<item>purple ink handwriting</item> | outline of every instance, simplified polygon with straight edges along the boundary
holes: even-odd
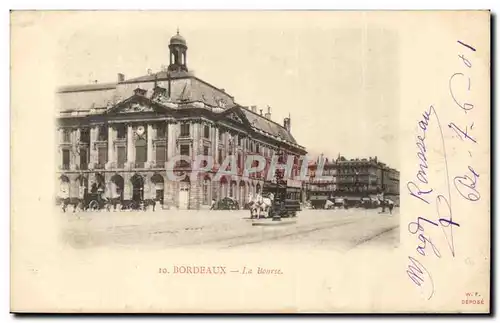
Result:
[[[420,289],[427,299],[431,299],[434,295],[435,285],[430,272],[423,264],[428,257],[442,258],[441,248],[436,237],[436,231],[444,237],[445,245],[449,251],[449,256],[455,257],[456,253],[454,241],[454,229],[459,228],[461,224],[453,217],[453,196],[472,203],[480,200],[479,185],[480,174],[471,166],[472,162],[467,162],[463,172],[458,174],[450,174],[449,161],[451,157],[447,154],[447,144],[450,139],[446,130],[458,141],[453,143],[455,148],[462,148],[472,158],[473,147],[479,145],[474,133],[474,104],[465,96],[473,90],[473,83],[469,73],[473,66],[473,54],[477,50],[472,46],[459,40],[459,51],[458,55],[460,70],[454,71],[449,79],[449,92],[452,106],[457,107],[462,117],[458,120],[447,120],[448,129],[443,128],[438,112],[445,109],[447,117],[453,119],[453,112],[447,107],[438,107],[431,105],[423,112],[417,123],[417,134],[415,138],[416,146],[417,168],[413,180],[407,182],[407,192],[419,206],[420,216],[408,224],[408,232],[416,237],[416,254],[408,257],[409,263],[406,272],[411,282]],[[438,138],[439,146],[430,148],[429,137]],[[439,152],[429,157],[429,151]],[[433,204],[435,208],[427,208]]]

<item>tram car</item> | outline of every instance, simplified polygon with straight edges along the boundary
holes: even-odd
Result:
[[[276,215],[283,217],[293,217],[297,216],[297,213],[301,211],[301,206],[300,202],[302,185],[300,181],[286,180],[288,181],[265,181],[262,190],[262,196],[274,196],[268,217],[272,217]]]

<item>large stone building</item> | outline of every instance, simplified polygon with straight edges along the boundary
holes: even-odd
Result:
[[[167,207],[177,207],[183,209],[197,209],[204,205],[209,205],[211,200],[228,196],[236,199],[242,204],[247,202],[249,194],[255,194],[262,186],[266,171],[245,177],[242,171],[246,156],[253,154],[263,155],[268,161],[277,150],[285,158],[289,155],[295,156],[294,176],[299,174],[299,156],[306,154],[305,148],[298,144],[290,132],[291,120],[285,117],[282,125],[271,120],[270,109],[264,114],[255,107],[245,107],[238,105],[230,94],[198,78],[188,71],[187,60],[187,42],[178,33],[169,40],[170,63],[167,69],[139,77],[127,79],[120,73],[115,83],[66,86],[58,89],[57,126],[57,176],[61,194],[72,199],[84,198],[89,192],[102,191],[126,201],[149,199],[157,200]],[[170,161],[180,155],[193,156],[200,155],[212,156],[214,166],[212,170],[201,174],[194,180],[190,179],[191,164],[184,161],[173,163],[173,170],[177,175],[184,174],[183,180],[170,179],[166,175]],[[237,156],[238,175],[224,176],[214,182],[214,174],[228,155]]]
[[[309,170],[310,178],[307,184],[307,198],[312,202],[323,203],[328,199],[339,197],[358,200],[361,198],[373,197],[383,192],[387,196],[399,202],[399,171],[379,161],[377,157],[365,159],[367,158],[348,159],[339,155],[337,159],[330,160],[324,159],[322,177],[331,176],[331,179],[321,179],[317,173],[319,162],[314,162],[309,165]]]

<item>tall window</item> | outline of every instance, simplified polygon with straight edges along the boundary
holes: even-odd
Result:
[[[99,147],[98,150],[98,164],[102,166],[103,166],[106,164],[107,158],[107,147]]]
[[[186,123],[185,124],[181,124],[181,131],[180,136],[183,137],[189,137],[190,135],[190,124]]]
[[[204,128],[204,138],[209,139],[210,135],[210,127],[207,125],[205,125]]]
[[[100,126],[98,129],[98,141],[107,141],[108,134],[107,127],[103,126]]]
[[[88,158],[87,149],[83,148],[81,148],[80,151],[80,169],[85,170],[88,168]]]
[[[239,136],[237,138],[237,145],[240,146],[241,146],[242,142],[242,138],[243,137]]]
[[[157,127],[157,137],[158,139],[162,139],[166,138],[167,126],[165,123],[159,123]]]
[[[68,143],[72,140],[70,138],[71,136],[71,130],[69,129],[64,129],[63,132],[63,141],[64,143]]]
[[[68,170],[70,165],[70,153],[69,149],[63,149],[62,152],[62,167],[64,170]]]
[[[190,156],[190,149],[189,145],[181,145],[180,148],[180,154],[183,156]]]
[[[222,141],[223,137],[223,132],[225,132],[221,129],[219,129],[218,134],[218,140],[221,141]]]
[[[143,167],[147,159],[147,144],[146,140],[142,139],[138,139],[135,143],[136,153],[136,167]]]
[[[117,147],[117,167],[119,168],[123,168],[127,159],[126,152],[126,147]]]
[[[120,139],[125,139],[127,135],[127,126],[124,124],[120,124],[116,126],[117,134],[117,138]]]
[[[90,133],[89,128],[82,128],[80,134],[80,142],[83,143],[90,144]]]
[[[156,146],[156,164],[160,166],[164,165],[164,164],[166,160],[166,146],[162,145],[158,145],[160,146]]]

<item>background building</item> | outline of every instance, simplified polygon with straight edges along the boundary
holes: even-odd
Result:
[[[365,158],[348,159],[339,155],[337,159],[333,160],[325,159],[323,176],[334,176],[331,180],[318,179],[318,162],[310,163],[309,170],[310,179],[306,186],[307,194],[307,199],[314,204],[320,204],[325,202],[329,198],[341,197],[349,199],[356,199],[374,197],[378,194],[384,192],[385,195],[399,203],[399,171],[389,167],[385,164],[379,161],[377,157],[365,159]]]
[[[325,159],[322,174],[324,177],[329,176],[333,177],[329,179],[320,178],[317,173],[318,169],[319,161],[316,161],[309,164],[308,171],[309,181],[305,183],[306,189],[306,200],[310,201],[314,206],[319,207],[324,205],[327,199],[332,199],[334,193],[337,189],[337,170],[336,163]]]
[[[304,147],[300,146],[291,134],[291,118],[285,118],[282,125],[272,121],[270,108],[264,113],[256,107],[244,107],[237,104],[232,96],[220,89],[198,78],[189,72],[187,64],[187,42],[178,33],[170,39],[169,67],[159,72],[128,79],[123,74],[119,74],[116,83],[82,85],[61,87],[57,92],[58,103],[57,134],[57,178],[60,184],[61,194],[74,199],[81,198],[87,193],[102,190],[109,196],[118,196],[124,201],[134,200],[153,199],[161,201],[165,206],[186,209],[198,209],[202,205],[209,205],[211,200],[228,196],[236,199],[242,204],[247,202],[249,194],[255,194],[262,186],[266,171],[244,178],[242,172],[246,155],[259,154],[269,160],[279,150],[285,159],[290,155],[296,157],[293,175],[299,175],[299,156],[306,154]],[[212,171],[202,175],[194,181],[190,180],[191,164],[181,161],[175,163],[173,169],[177,175],[185,174],[185,178],[180,181],[171,180],[166,177],[168,162],[180,154],[193,157],[200,154],[212,157],[214,166]],[[237,156],[238,176],[224,176],[218,182],[213,181],[213,176],[228,154]]]

